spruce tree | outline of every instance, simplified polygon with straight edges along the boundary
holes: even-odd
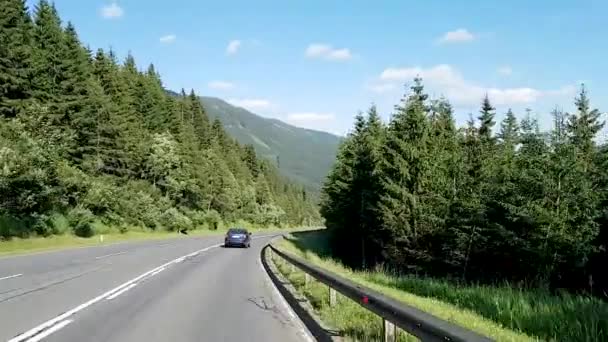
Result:
[[[429,179],[429,161],[428,157],[429,129],[426,100],[428,96],[424,93],[421,80],[417,78],[411,88],[411,94],[403,98],[400,105],[396,106],[396,112],[388,126],[387,137],[382,164],[383,186],[383,194],[380,206],[380,210],[384,227],[391,233],[394,245],[388,249],[392,251],[393,261],[416,268],[429,256],[423,251],[418,250],[420,240],[427,232],[428,227],[425,223],[432,219],[424,209],[424,201],[423,197],[425,186]]]
[[[495,109],[492,105],[487,94],[486,94],[482,102],[482,106],[481,108],[479,117],[480,125],[478,130],[480,138],[483,144],[490,144],[493,142],[492,129],[495,124],[494,120],[495,114]]]
[[[24,109],[25,101],[31,97],[31,88],[30,81],[32,73],[32,54],[31,37],[33,29],[26,5],[24,0],[0,0],[0,117],[14,117]]]
[[[509,108],[504,119],[501,124],[501,129],[498,136],[501,140],[503,144],[507,144],[508,145],[513,146],[518,143],[519,126],[518,125],[517,120],[511,109]]]

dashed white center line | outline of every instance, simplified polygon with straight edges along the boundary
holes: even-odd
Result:
[[[9,279],[19,277],[23,275],[24,274],[16,274],[14,275],[13,275],[2,277],[0,279],[1,280]]]
[[[107,300],[111,300],[117,297],[126,292],[137,285],[137,283],[133,283],[121,290],[107,297]]]
[[[128,252],[126,251],[121,252],[115,253],[99,256],[94,259],[101,259],[109,257],[114,256],[125,254]]]
[[[48,329],[33,337],[26,340],[25,342],[36,342],[41,340],[66,326],[72,322],[72,320],[64,320]]]

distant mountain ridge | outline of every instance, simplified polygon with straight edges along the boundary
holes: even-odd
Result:
[[[317,193],[335,160],[337,150],[342,138],[329,133],[293,126],[276,119],[262,117],[243,108],[232,105],[223,100],[213,97],[200,97],[204,107],[211,119],[219,118],[228,133],[242,144],[252,144],[258,154],[276,162],[282,174],[304,185]]]

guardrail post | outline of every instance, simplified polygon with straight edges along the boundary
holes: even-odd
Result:
[[[306,289],[309,285],[310,281],[310,275],[307,273],[305,273],[305,283],[304,285]]]
[[[295,265],[291,263],[290,264],[290,273],[294,273],[296,270]]]
[[[385,319],[383,319],[383,328],[384,342],[396,342],[397,340],[396,326],[391,322]]]
[[[336,305],[337,303],[337,294],[335,290],[333,288],[329,287],[329,303],[332,307]]]

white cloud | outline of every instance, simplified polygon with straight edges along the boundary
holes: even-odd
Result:
[[[167,44],[173,43],[176,39],[176,35],[172,34],[168,34],[170,35],[165,35],[161,37],[160,37],[159,41],[162,43]]]
[[[327,113],[305,112],[300,113],[292,113],[287,115],[287,120],[292,123],[297,122],[303,123],[320,122],[324,122],[331,121],[335,119],[335,115],[331,113]]]
[[[112,19],[121,17],[124,15],[124,11],[116,2],[112,2],[112,3],[101,8],[101,16],[108,19]]]
[[[270,101],[265,99],[229,99],[226,101],[236,106],[244,108],[253,111],[264,110],[274,109],[277,106]]]
[[[331,129],[332,125],[336,120],[335,114],[331,113],[305,112],[300,112],[298,113],[291,113],[286,116],[286,120],[289,124],[310,129],[325,131],[335,133],[335,131]]]
[[[316,58],[337,61],[341,61],[348,60],[352,58],[352,54],[350,50],[346,48],[342,48],[338,49],[334,48],[330,45],[326,44],[321,44],[315,43],[308,46],[305,52],[305,56],[311,58]]]
[[[219,90],[230,90],[234,88],[235,86],[233,83],[225,81],[212,81],[208,83],[208,87],[212,89]]]
[[[460,43],[469,42],[475,40],[475,35],[470,32],[466,29],[460,28],[453,31],[446,32],[439,40],[439,43]]]
[[[501,75],[505,76],[509,76],[512,75],[513,71],[511,67],[507,66],[502,66],[497,69],[497,72]]]
[[[243,43],[239,40],[233,40],[228,43],[226,50],[226,54],[231,55],[233,55],[237,53],[242,44]]]
[[[442,64],[429,68],[412,67],[410,68],[388,68],[383,71],[380,76],[380,80],[385,81],[405,81],[410,82],[414,77],[418,76],[422,78],[426,86],[444,95],[456,105],[477,105],[486,92],[495,105],[504,105],[527,104],[535,102],[543,97],[563,95],[573,89],[569,86],[554,90],[550,90],[544,91],[528,87],[508,88],[486,87],[479,85],[465,79],[462,74],[449,65]]]

